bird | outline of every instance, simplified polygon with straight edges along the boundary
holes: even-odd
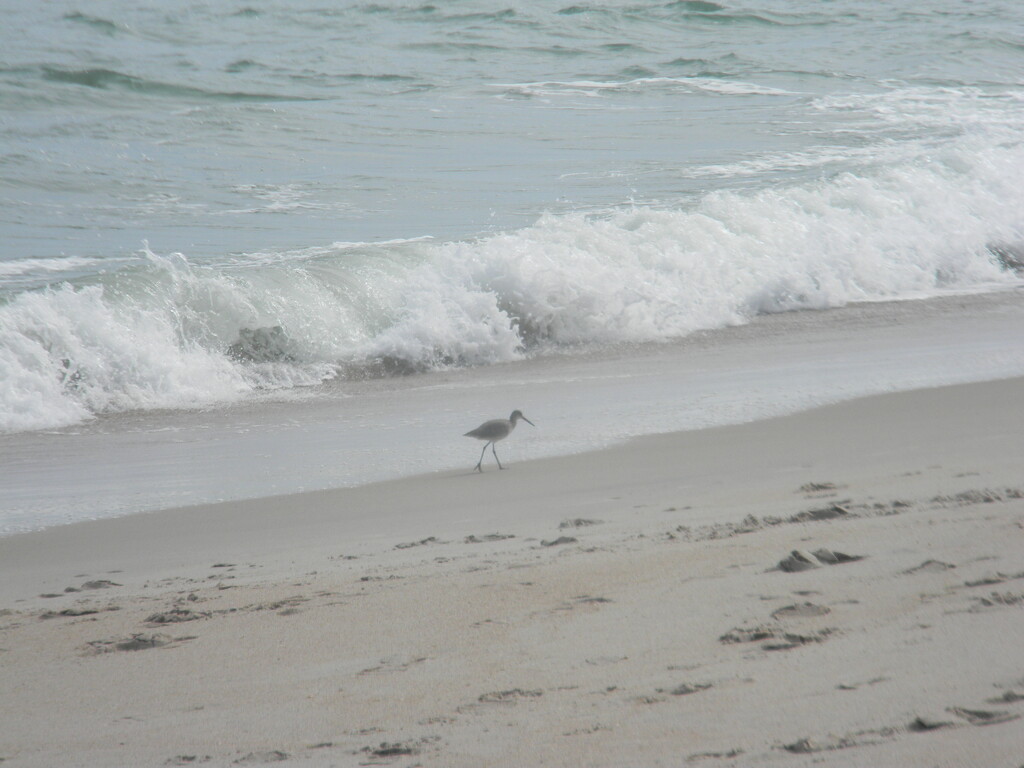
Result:
[[[508,419],[495,419],[487,421],[464,435],[464,436],[486,441],[481,453],[480,459],[474,469],[482,473],[482,462],[486,448],[490,445],[495,458],[498,464],[499,469],[504,469],[497,456],[494,444],[508,436],[514,429],[518,420],[521,419],[534,426],[533,422],[526,418],[520,410],[514,410]]]

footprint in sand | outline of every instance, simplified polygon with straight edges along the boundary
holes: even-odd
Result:
[[[578,539],[566,536],[562,536],[552,540],[543,540],[539,543],[544,547],[553,547],[568,544],[577,543]]]
[[[929,559],[914,567],[907,570],[903,571],[903,575],[911,575],[919,573],[941,573],[951,569],[956,569],[955,565],[937,560]]]
[[[377,760],[387,760],[394,758],[419,755],[425,747],[429,747],[441,741],[440,736],[426,736],[418,739],[404,742],[381,742],[378,746],[372,747],[368,746],[361,749],[359,753],[366,754]]]
[[[831,482],[810,482],[801,486],[798,490],[799,493],[807,494],[820,493],[827,491],[833,491],[837,490],[839,486]]]
[[[798,513],[787,518],[787,522],[796,523],[820,521],[849,516],[851,512],[846,507],[839,503],[834,503],[827,507],[808,510]]]
[[[864,559],[864,556],[849,555],[844,553],[830,550],[824,548],[815,550],[811,554],[820,562],[827,565],[834,565],[855,562]]]
[[[581,595],[572,598],[553,610],[560,611],[568,611],[572,610],[578,606],[585,605],[596,605],[613,603],[614,601],[606,597],[598,596]]]
[[[95,654],[101,654],[116,651],[136,651],[164,647],[171,647],[196,638],[195,636],[172,637],[168,635],[158,633],[153,635],[135,634],[127,638],[116,640],[103,640],[91,641],[87,643],[88,651]]]
[[[246,606],[241,610],[254,611],[260,611],[264,610],[284,612],[286,610],[295,609],[304,603],[309,602],[310,598],[302,596],[294,596],[267,603],[254,604]],[[375,577],[364,577],[360,580],[368,580]]]
[[[284,761],[289,759],[289,754],[278,750],[250,753],[242,757],[235,760],[234,764],[242,765],[257,764],[265,764]]]
[[[767,651],[781,651],[794,649],[806,645],[825,642],[834,630],[828,629],[824,629],[813,633],[808,634],[788,633],[783,633],[779,641],[761,644],[761,649]]]
[[[863,560],[865,556],[851,555],[823,548],[809,553],[799,550],[794,550],[785,558],[777,564],[777,569],[789,573],[805,571],[819,567],[819,564],[828,565],[839,565]]]
[[[668,693],[675,696],[685,696],[707,690],[713,687],[711,683],[683,683],[670,690],[666,691],[662,689],[657,689],[657,693]]]
[[[989,596],[972,598],[976,602],[967,612],[975,613],[995,608],[1002,608],[1012,606],[1020,606],[1024,605],[1024,593],[1018,593],[1006,592],[1004,593],[992,592]]]
[[[721,643],[728,644],[737,644],[761,641],[775,637],[777,631],[775,628],[763,627],[745,628],[735,628],[724,634],[718,638]]]
[[[44,620],[62,617],[79,617],[97,614],[103,612],[120,610],[119,606],[110,606],[103,608],[84,607],[74,608],[69,608],[58,611],[47,611],[40,614],[39,618]]]
[[[1015,692],[1011,690],[1007,690],[1000,696],[987,699],[987,703],[994,704],[1000,704],[1015,703],[1024,701],[1024,695]]]
[[[988,489],[978,490],[970,490],[949,496],[936,496],[931,499],[931,503],[947,506],[968,506],[986,503],[989,504],[1014,499],[1024,498],[1024,489],[1014,488],[1008,488],[1001,491]]]
[[[687,762],[695,762],[708,759],[732,759],[745,753],[740,749],[732,749],[727,752],[707,752],[693,753],[687,757]]]
[[[119,587],[124,585],[105,579],[84,582],[81,586],[81,590],[92,590],[105,589],[113,587]]]
[[[402,743],[396,743],[382,742],[378,747],[364,747],[361,751],[375,758],[386,758],[404,756],[411,756],[419,753],[419,749]]]
[[[408,549],[435,543],[443,543],[438,540],[437,537],[432,536],[421,540],[410,542],[396,544],[394,549]]]
[[[971,709],[960,707],[950,707],[945,710],[974,726],[986,726],[1006,723],[1020,719],[1021,715],[1007,711],[992,711]],[[916,717],[908,726],[908,730],[915,732],[927,732],[949,727],[956,727],[955,722],[932,715]]]
[[[982,726],[999,724],[1019,719],[1022,715],[1004,711],[996,711],[974,710],[958,707],[951,707],[947,711],[960,717],[973,725]]]
[[[851,683],[841,683],[836,685],[836,690],[849,691],[853,691],[857,690],[862,686],[874,685],[888,681],[891,678],[880,676],[863,682]]]
[[[511,534],[491,533],[493,534],[482,535],[484,536],[470,535],[464,539],[464,543],[471,544],[483,543],[500,541],[515,538],[515,535]]]
[[[789,744],[782,745],[781,749],[794,754],[813,754],[831,751],[843,750],[856,747],[880,744],[892,740],[897,733],[897,729],[888,728],[861,731],[843,736],[830,735],[819,740],[815,739],[805,738]]]
[[[752,628],[735,628],[719,637],[719,642],[726,644],[741,644],[764,641],[760,647],[766,651],[788,650],[811,644],[824,642],[832,635],[835,630],[828,628],[809,633],[801,633],[787,632],[778,627],[764,626],[760,626]]]
[[[491,692],[480,695],[477,700],[481,703],[490,703],[507,704],[514,703],[520,699],[527,698],[536,698],[543,695],[543,691],[539,690],[526,690],[517,688],[510,690]]]
[[[826,615],[831,612],[831,608],[808,602],[786,606],[775,611],[771,614],[772,618],[777,619],[808,618]]]
[[[200,619],[209,618],[212,614],[208,612],[193,611],[188,609],[180,608],[172,608],[171,610],[164,612],[152,614],[145,620],[145,623],[154,626],[198,620]]]
[[[964,586],[970,588],[993,585],[1015,580],[1024,579],[1024,572],[1013,574],[1007,574],[998,572],[976,580],[972,580],[964,582]]]
[[[105,589],[113,587],[119,587],[124,585],[105,579],[86,581],[79,587],[68,586],[64,590],[64,594],[77,593],[83,591]],[[47,599],[62,596],[61,594],[49,593],[44,593],[39,596]]]
[[[908,726],[908,730],[919,733],[923,733],[953,726],[953,721],[943,720],[933,716],[917,716]]]
[[[798,550],[793,550],[789,555],[778,563],[778,569],[788,573],[800,572],[820,567],[811,556]]]
[[[574,528],[597,525],[601,524],[604,521],[593,519],[575,518],[562,521],[559,525],[559,529]]]

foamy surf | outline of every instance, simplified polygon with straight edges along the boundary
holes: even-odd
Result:
[[[580,95],[596,98],[614,93],[628,93],[646,89],[673,92],[701,92],[723,94],[735,96],[795,96],[795,92],[741,81],[727,81],[705,77],[648,77],[619,81],[553,81],[495,84],[491,87],[502,89],[501,96],[530,97],[550,97]]]
[[[131,265],[100,277],[13,296],[0,310],[0,429],[15,431],[67,426],[100,414],[139,409],[192,407],[236,401],[254,393],[305,387],[335,377],[379,376],[503,362],[593,345],[670,340],[701,330],[741,324],[763,313],[837,307],[851,302],[928,296],[1016,282],[1021,278],[1000,247],[1019,243],[1024,194],[1015,182],[1024,164],[1024,149],[948,150],[933,160],[781,188],[711,192],[689,207],[632,206],[593,214],[543,215],[531,226],[473,240],[440,242],[423,237],[374,243],[341,243],[298,251],[266,252],[213,264],[194,264],[183,254],[159,255],[146,248]]]

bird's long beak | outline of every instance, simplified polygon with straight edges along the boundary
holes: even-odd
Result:
[[[532,426],[536,426],[536,425],[524,416],[521,418]]]

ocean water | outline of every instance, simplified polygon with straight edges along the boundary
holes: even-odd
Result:
[[[354,2],[92,3],[6,3],[0,60],[0,443],[16,527],[31,527],[60,507],[74,518],[247,493],[235,467],[220,466],[205,490],[179,476],[201,471],[166,459],[182,489],[143,471],[149,495],[134,486],[116,498],[85,481],[100,471],[90,462],[141,432],[150,451],[170,450],[156,435],[189,433],[210,421],[237,438],[254,408],[279,408],[274,423],[308,423],[304,414],[328,407],[335,418],[419,423],[398,405],[409,389],[438,376],[521,376],[565,355],[604,356],[625,345],[672,344],[797,309],[821,318],[849,305],[970,294],[1000,294],[1021,284],[1024,253],[1024,14],[1015,0],[934,0],[911,5],[852,0],[752,2]],[[295,466],[266,487],[250,477],[250,487],[270,492],[375,479],[374,471],[304,473]],[[951,373],[933,371],[849,389],[808,384],[801,404],[880,389],[947,381]],[[975,377],[1024,373],[1012,334],[999,334],[1013,349],[971,369]],[[685,418],[660,424],[625,415],[609,434],[617,436],[697,424]],[[455,459],[402,458],[393,472],[430,471]],[[282,438],[276,431],[256,454],[229,440],[232,456],[271,456]],[[382,445],[360,445],[365,466],[380,467]],[[602,443],[598,436],[542,450],[573,450]],[[78,449],[75,437],[101,439]]]

